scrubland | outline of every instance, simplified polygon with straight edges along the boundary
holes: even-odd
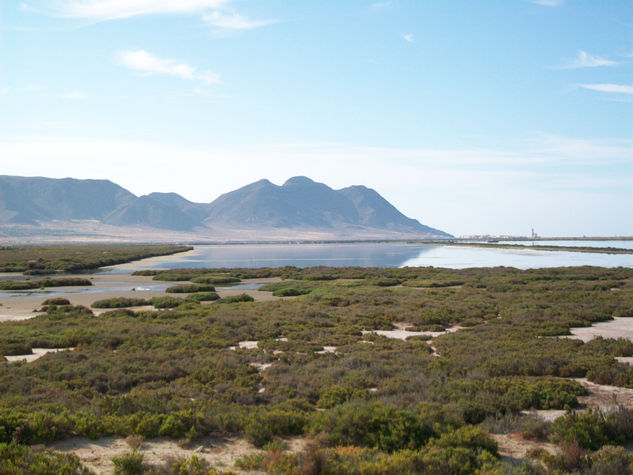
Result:
[[[614,410],[586,407],[579,402],[588,396],[582,377],[597,384],[633,388],[633,368],[615,358],[633,356],[633,343],[626,339],[596,338],[586,342],[562,337],[575,327],[585,327],[617,317],[633,317],[633,270],[582,267],[519,271],[508,267],[456,270],[428,268],[379,269],[369,268],[288,267],[255,269],[189,269],[141,272],[157,280],[172,282],[178,290],[162,302],[142,301],[156,309],[136,311],[122,307],[139,303],[122,299],[103,302],[98,306],[113,309],[96,316],[87,307],[49,303],[45,313],[27,321],[0,323],[0,355],[26,354],[33,348],[70,348],[74,350],[47,354],[30,363],[9,363],[0,357],[0,473],[19,467],[43,467],[41,473],[81,473],[81,461],[70,453],[48,452],[45,445],[74,438],[166,438],[188,447],[242,437],[259,449],[243,456],[231,467],[214,467],[221,472],[257,470],[272,473],[631,473],[632,456],[622,446],[633,439],[633,415],[629,407],[614,400]],[[139,450],[132,448],[112,463],[120,473],[216,473],[204,457],[192,456],[150,465]],[[214,290],[240,279],[265,279],[280,278],[259,289],[278,296],[274,301],[254,301],[247,295],[221,299]],[[388,338],[371,331],[405,328],[425,333],[405,340]],[[499,443],[510,438],[530,444],[531,449],[519,456],[506,453]],[[564,410],[553,423],[525,413],[529,410]],[[284,450],[290,437],[306,441],[301,451]]]

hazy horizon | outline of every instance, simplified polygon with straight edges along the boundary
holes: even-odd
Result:
[[[0,69],[0,174],[111,180],[139,196],[153,192],[175,192],[194,202],[209,202],[227,192],[263,178],[277,184],[301,174],[336,189],[358,184],[373,188],[406,215],[447,233],[528,235],[532,228],[542,236],[632,236],[633,232],[633,72],[633,3],[561,0],[526,0],[473,2],[355,1],[343,3],[209,0],[61,0],[54,2],[28,0],[0,4]]]

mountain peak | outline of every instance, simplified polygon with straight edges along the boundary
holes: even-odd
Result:
[[[283,185],[284,187],[289,186],[298,186],[311,185],[316,183],[311,179],[305,176],[296,176],[289,178]]]
[[[0,224],[20,224],[48,226],[54,221],[95,220],[113,226],[142,226],[195,233],[256,233],[273,231],[276,236],[308,235],[313,236],[331,235],[336,237],[403,236],[449,237],[446,233],[429,227],[405,216],[373,189],[358,185],[337,190],[304,176],[294,176],[280,186],[263,179],[222,195],[209,204],[191,202],[176,193],[153,193],[138,197],[108,180],[93,180],[59,179],[0,176]]]

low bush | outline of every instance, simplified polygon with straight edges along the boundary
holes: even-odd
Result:
[[[228,304],[229,303],[250,302],[254,302],[254,298],[247,294],[243,293],[238,295],[225,297],[218,300],[218,303]]]
[[[143,473],[144,469],[143,462],[144,456],[139,450],[133,450],[112,458],[112,462],[114,466],[114,475],[134,475]]]
[[[228,276],[206,275],[202,275],[195,277],[191,278],[190,281],[197,284],[211,284],[218,285],[236,283],[241,282],[240,278]]]
[[[55,298],[50,298],[45,300],[42,305],[54,305],[59,306],[70,305],[70,301],[68,299],[61,297],[53,297]]]
[[[121,308],[137,306],[143,306],[150,305],[151,301],[147,299],[138,298],[116,297],[115,298],[105,299],[96,301],[90,305],[94,308]]]
[[[307,418],[304,413],[294,410],[288,410],[276,408],[271,410],[266,410],[254,412],[247,417],[244,430],[247,440],[256,446],[261,447],[265,444],[271,441],[274,436],[300,435],[303,431],[304,427],[307,422]]]
[[[421,447],[434,434],[431,428],[423,426],[419,418],[409,411],[380,403],[356,402],[350,402],[316,414],[313,418],[310,425],[310,434],[315,435],[323,432],[328,433],[331,440],[335,445],[353,445],[377,448],[381,450],[390,451],[401,449],[415,449]]]
[[[284,288],[274,291],[273,294],[274,296],[283,297],[304,295],[310,293],[311,291],[310,289],[292,288]]]
[[[166,290],[167,293],[186,293],[207,292],[211,292],[215,291],[215,287],[213,285],[205,284],[186,284],[182,285],[178,285],[169,287]]]
[[[173,308],[177,307],[182,304],[186,301],[183,299],[172,297],[154,297],[150,299],[150,303],[156,308]]]
[[[0,473],[5,474],[50,474],[73,475],[87,475],[91,472],[82,467],[78,457],[72,454],[66,454],[43,449],[36,449],[23,445],[12,443],[0,443]]]
[[[215,292],[196,292],[198,293],[194,293],[187,296],[187,299],[190,300],[197,302],[208,301],[214,301],[220,299],[219,295]]]

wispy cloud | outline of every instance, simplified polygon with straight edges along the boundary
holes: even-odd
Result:
[[[254,20],[227,9],[227,5],[234,0],[32,0],[21,5],[24,10],[65,18],[93,21],[105,21],[129,18],[146,15],[159,14],[201,14],[204,22],[218,29],[227,30],[248,30],[276,23],[279,21],[272,19]]]
[[[564,0],[531,0],[532,2],[533,3],[542,6],[550,7],[554,7],[559,6],[563,4]]]
[[[622,94],[633,94],[633,85],[628,85],[610,84],[576,84],[575,87],[578,87],[591,90],[602,92]]]
[[[414,43],[415,42],[413,34],[407,33],[409,34],[402,34],[401,37],[405,40],[410,43]]]
[[[578,56],[559,65],[551,67],[550,69],[572,69],[607,66],[613,66],[618,64],[618,62],[607,59],[603,57],[591,55],[585,51],[581,50],[578,52]]]
[[[371,11],[378,11],[382,10],[391,6],[392,2],[390,1],[382,1],[378,2],[374,2],[367,8]]]
[[[212,26],[220,29],[229,30],[246,30],[253,29],[273,24],[279,21],[274,19],[253,20],[243,16],[235,12],[222,12],[217,10],[203,16],[203,21]]]
[[[146,51],[142,50],[125,51],[117,54],[117,60],[121,65],[146,75],[164,75],[192,81],[201,81],[209,85],[221,82],[219,76],[211,71],[201,72],[197,72],[197,68],[186,63],[176,60],[157,57]]]
[[[87,95],[84,93],[80,91],[68,91],[59,95],[60,98],[70,100],[81,100],[86,99]]]
[[[101,21],[128,18],[141,15],[156,14],[188,14],[206,11],[224,6],[228,0],[71,0],[39,1],[34,0],[23,5],[23,9],[36,11],[61,17]]]

